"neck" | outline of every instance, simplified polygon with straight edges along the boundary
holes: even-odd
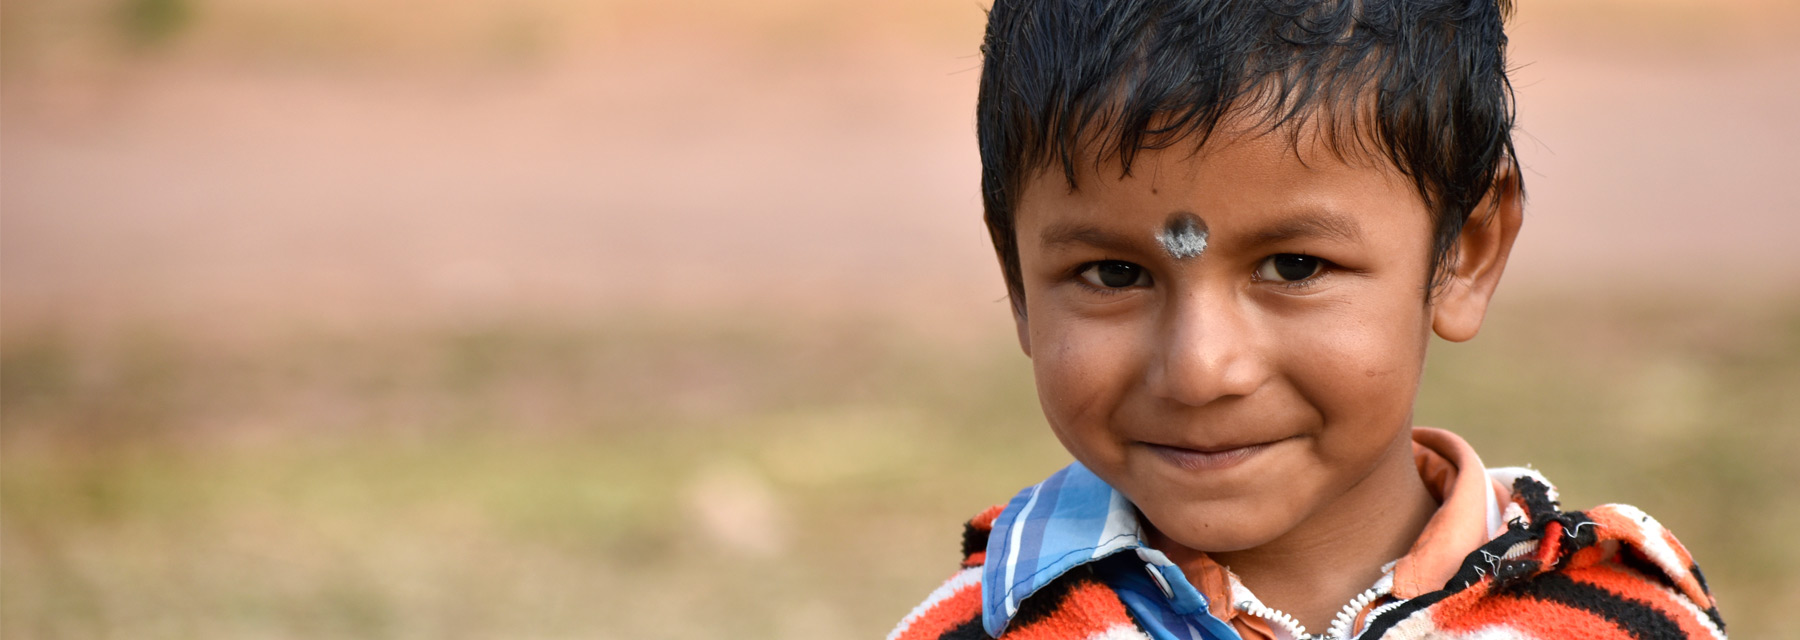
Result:
[[[1382,566],[1406,554],[1439,506],[1420,477],[1413,457],[1410,430],[1406,430],[1374,470],[1332,503],[1275,540],[1251,549],[1209,554],[1212,560],[1227,567],[1265,604],[1295,617],[1311,633],[1322,633],[1345,604],[1379,580]],[[1195,575],[1201,552],[1183,549],[1169,555],[1191,575]],[[1154,531],[1158,549],[1180,548]]]

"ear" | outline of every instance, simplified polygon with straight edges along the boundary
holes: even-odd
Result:
[[[1023,309],[1022,304],[1014,304],[1012,306],[1017,336],[1020,346],[1025,355],[1029,358],[1031,357],[1031,347],[1029,335],[1029,327],[1028,320]]]
[[[1432,328],[1437,335],[1448,341],[1459,342],[1471,339],[1478,333],[1522,224],[1523,194],[1516,166],[1505,169],[1496,179],[1494,187],[1478,206],[1462,230],[1452,254],[1453,263],[1445,273],[1446,280],[1432,306]]]

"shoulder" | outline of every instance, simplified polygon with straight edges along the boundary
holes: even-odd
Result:
[[[963,568],[932,592],[899,623],[887,636],[888,640],[979,640],[987,637],[982,624],[980,582],[982,567]]]
[[[962,541],[963,560],[958,571],[931,593],[903,619],[888,636],[888,640],[978,640],[987,637],[982,625],[981,579],[985,562],[987,541],[995,519],[1003,511],[1003,505],[994,505],[965,523]]]
[[[1517,479],[1514,492],[1521,517],[1512,520],[1507,531],[1466,558],[1461,572],[1443,589],[1400,605],[1370,627],[1383,626],[1382,637],[1560,638],[1577,636],[1603,638],[1725,638],[1724,625],[1700,569],[1680,542],[1656,520],[1631,505],[1605,505],[1584,511],[1558,511],[1551,490],[1536,476]]]
[[[1569,529],[1588,529],[1571,534],[1566,529],[1561,538],[1564,548],[1557,553],[1558,565],[1525,585],[1523,591],[1576,608],[1621,627],[1646,631],[1650,637],[1724,638],[1724,623],[1699,567],[1685,547],[1655,519],[1631,505],[1611,504],[1571,514]]]
[[[1085,569],[1077,569],[1066,574],[1022,604],[1004,633],[1004,637],[1112,640],[1147,638],[1139,632],[1117,595]],[[986,567],[987,545],[994,521],[1002,513],[1003,505],[995,505],[964,524],[963,559],[959,569],[906,616],[888,636],[888,640],[987,640],[989,636],[983,625],[982,577]]]

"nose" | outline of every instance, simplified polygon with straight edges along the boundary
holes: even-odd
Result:
[[[1159,328],[1157,353],[1150,358],[1146,379],[1152,394],[1187,405],[1199,406],[1223,399],[1250,395],[1270,378],[1271,368],[1261,352],[1252,321],[1242,309],[1219,297],[1194,294],[1170,300]]]

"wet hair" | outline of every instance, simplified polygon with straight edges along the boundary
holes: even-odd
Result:
[[[977,110],[985,219],[1002,266],[1015,313],[1025,314],[1014,215],[1023,184],[1037,172],[1059,167],[1074,190],[1079,163],[1116,161],[1126,176],[1139,150],[1168,148],[1185,141],[1203,144],[1225,118],[1244,118],[1268,132],[1286,131],[1297,146],[1302,126],[1312,122],[1335,154],[1361,153],[1387,163],[1412,180],[1433,218],[1432,261],[1424,283],[1427,301],[1443,274],[1464,225],[1503,172],[1517,173],[1513,142],[1513,95],[1505,70],[1503,20],[1511,11],[1510,0],[995,0],[989,13]]]

